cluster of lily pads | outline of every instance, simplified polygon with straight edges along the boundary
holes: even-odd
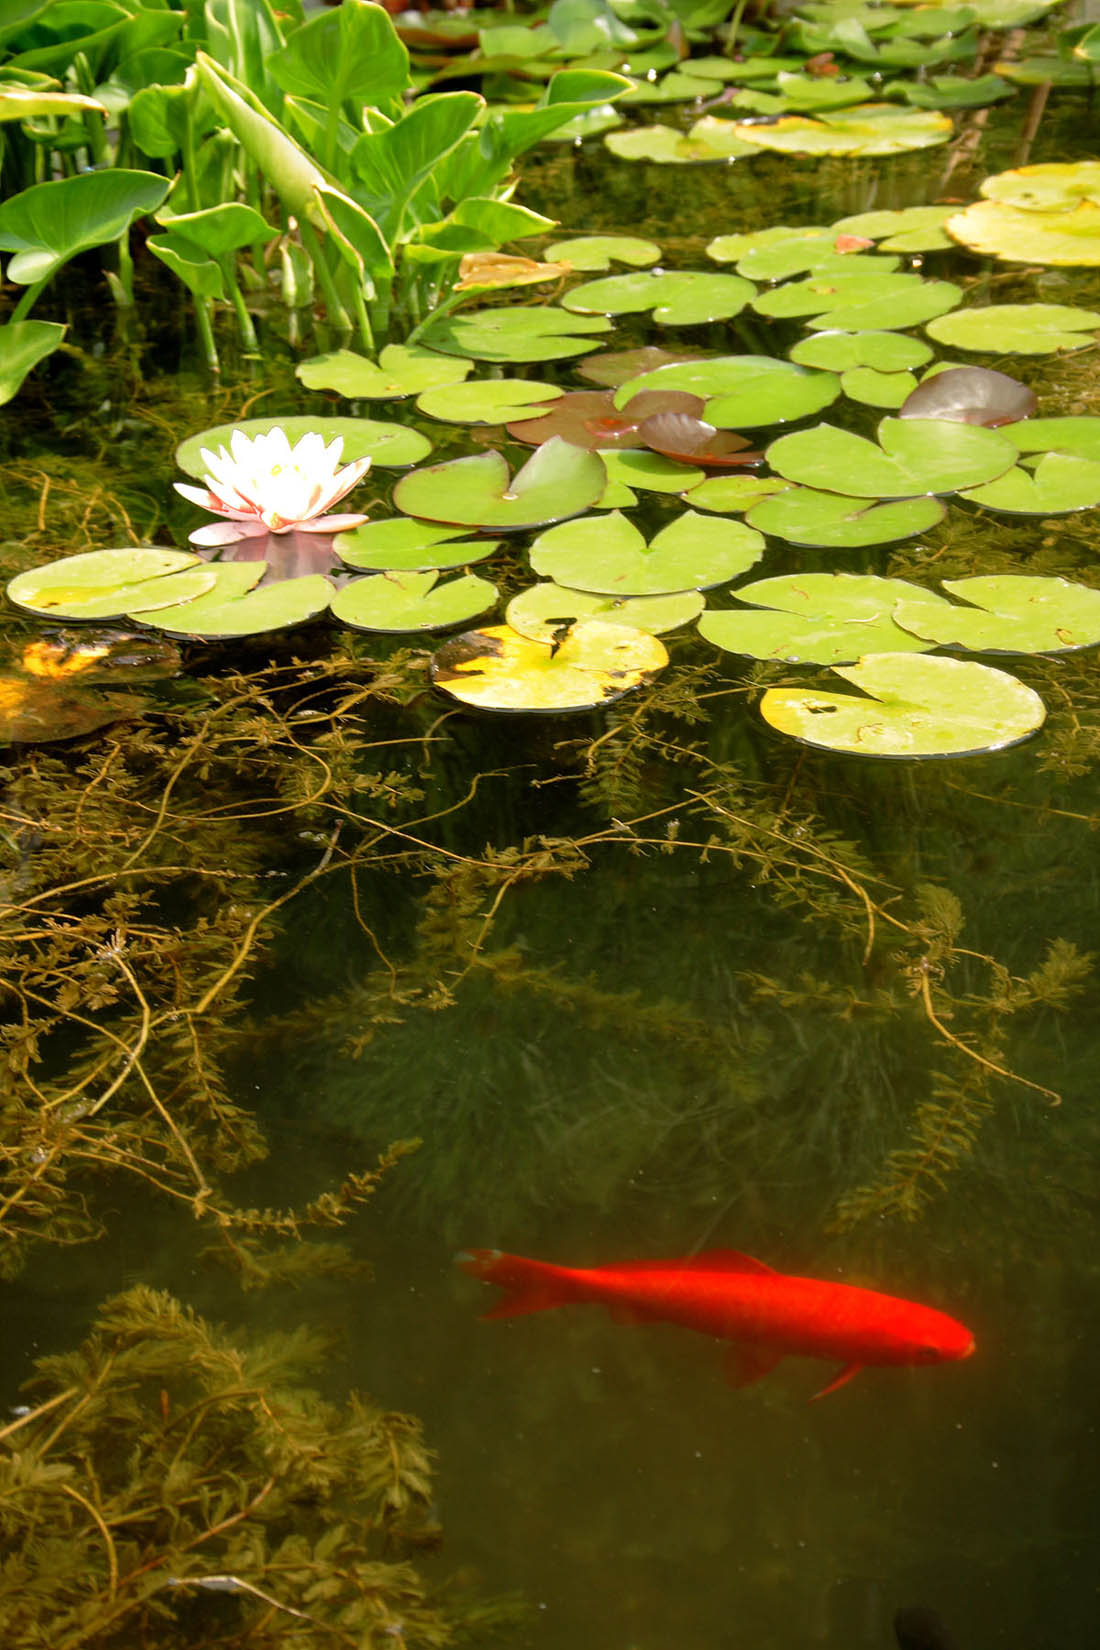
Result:
[[[897,267],[903,251],[939,247],[947,208],[914,208],[813,226],[716,237],[708,252],[736,273],[661,270],[659,246],[631,237],[578,237],[547,250],[591,271],[620,258],[635,270],[572,285],[558,307],[493,308],[438,320],[416,345],[387,345],[374,360],[342,348],[300,364],[303,384],[356,403],[414,398],[419,412],[449,425],[498,426],[535,453],[516,468],[495,447],[427,466],[429,439],[405,425],[360,417],[299,416],[223,426],[186,439],[176,457],[200,484],[179,490],[223,519],[191,533],[199,551],[125,547],[71,557],[17,576],[7,594],[20,608],[57,619],[129,620],[176,638],[215,640],[263,633],[325,614],[359,630],[392,634],[456,630],[493,613],[500,591],[480,570],[510,534],[532,534],[527,557],[538,582],[511,597],[504,624],[462,632],[435,652],[431,679],[452,699],[490,711],[585,709],[615,699],[668,662],[661,635],[692,624],[709,643],[737,657],[830,667],[866,695],[773,687],[761,707],[771,725],[813,743],[870,754],[917,755],[995,748],[1030,734],[1044,719],[1039,697],[1001,669],[932,652],[1047,654],[1100,644],[1100,592],[1062,579],[1013,575],[945,581],[944,594],[876,574],[802,573],[743,582],[775,542],[836,551],[894,543],[935,528],[953,496],[973,507],[1039,517],[1100,506],[1100,416],[1039,417],[1029,388],[1004,372],[933,359],[933,346],[904,327],[971,350],[1036,353],[1091,343],[1100,313],[1043,304],[964,309],[958,285]],[[784,357],[655,347],[595,353],[617,315],[644,309],[671,328],[728,317],[745,308],[807,332]],[[1034,190],[1041,214],[1093,181],[1089,164],[1028,167],[987,182],[987,200]],[[327,512],[373,468],[400,468],[388,516]],[[574,392],[530,376],[475,377],[475,361],[519,364],[570,357],[589,387]],[[886,411],[872,437],[817,418],[843,399]],[[677,501],[679,512],[648,539],[627,515],[642,493]]]

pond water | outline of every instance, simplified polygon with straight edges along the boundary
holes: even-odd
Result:
[[[339,1347],[319,1383],[335,1398],[352,1386],[422,1418],[437,1460],[442,1551],[419,1562],[434,1578],[461,1572],[486,1595],[520,1593],[530,1610],[505,1638],[534,1650],[887,1648],[898,1606],[935,1608],[965,1650],[1063,1650],[1096,1638],[1097,1149],[1095,980],[1066,961],[1096,944],[1099,709],[1094,652],[1012,665],[1048,702],[1048,727],[1019,749],[965,760],[882,764],[811,752],[766,730],[751,705],[756,673],[690,637],[672,638],[672,665],[657,688],[598,717],[486,719],[446,712],[406,672],[399,700],[349,711],[361,737],[326,801],[309,805],[308,727],[266,754],[255,725],[209,778],[193,751],[164,817],[163,864],[199,828],[212,870],[244,876],[248,912],[305,883],[265,929],[219,1052],[232,1100],[260,1116],[270,1155],[226,1183],[240,1205],[300,1205],[398,1140],[420,1140],[341,1234],[373,1279],[315,1278],[250,1294],[199,1256],[208,1241],[180,1206],[118,1176],[95,1199],[98,1242],[34,1249],[7,1294],[3,1390],[13,1404],[30,1358],[78,1339],[100,1298],[142,1279],[237,1328],[309,1323],[333,1331]],[[826,1365],[795,1359],[740,1391],[723,1380],[720,1345],[679,1328],[620,1324],[588,1307],[481,1323],[490,1292],[452,1267],[455,1249],[491,1246],[580,1266],[736,1247],[783,1271],[864,1284],[944,1308],[975,1331],[976,1356],[937,1368],[871,1370],[816,1404]],[[694,267],[713,233],[973,194],[982,175],[1019,161],[1025,99],[992,113],[980,148],[944,181],[945,150],[888,162],[761,160],[727,169],[627,166],[595,146],[546,150],[527,165],[521,198],[573,229],[652,234],[673,266]],[[32,395],[5,435],[9,505],[74,511],[65,484],[101,488],[90,531],[124,506],[142,530],[183,534],[190,519],[169,493],[173,441],[224,417],[311,410],[281,346],[208,392],[168,315],[136,379],[124,353],[88,361],[52,414]],[[1025,522],[959,512],[917,547],[834,553],[771,548],[764,570],[835,568],[913,576],[931,553],[941,575],[1019,567],[1096,581],[1097,513]],[[284,718],[335,643],[323,629],[299,641],[198,657],[198,680],[277,663],[267,696]],[[1037,388],[1043,413],[1095,408],[1095,345],[1078,355],[999,363]],[[104,757],[91,741],[82,753],[12,761],[8,816],[33,809],[47,779],[74,806]],[[989,265],[999,296],[1097,304],[1095,277]],[[1068,97],[1039,129],[1028,158],[1072,160],[1085,152],[1091,108]],[[148,900],[185,949],[224,893],[195,880]],[[135,745],[95,782],[117,807],[158,808],[134,777],[169,771]],[[117,818],[89,801],[77,872],[111,849]],[[945,252],[926,267],[972,276],[975,260]],[[691,343],[721,347],[727,328],[695,330]],[[187,714],[186,689],[164,688],[173,715]],[[616,347],[648,336],[637,322],[617,329]]]

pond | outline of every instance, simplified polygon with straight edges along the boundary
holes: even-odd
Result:
[[[983,657],[1040,695],[1046,723],[1023,742],[953,758],[878,760],[789,739],[760,717],[763,691],[822,684],[823,670],[721,651],[688,626],[668,633],[669,667],[609,706],[562,715],[471,712],[429,686],[423,638],[348,631],[323,618],[307,626],[159,655],[156,629],[134,632],[99,691],[134,696],[105,726],[67,742],[13,745],[4,800],[9,944],[4,1396],[17,1422],[32,1361],[76,1346],[106,1298],[139,1285],[166,1291],[237,1336],[316,1330],[328,1349],[304,1378],[336,1406],[357,1388],[384,1411],[415,1414],[435,1455],[433,1485],[405,1531],[417,1570],[444,1598],[511,1601],[471,1635],[536,1650],[888,1648],[899,1608],[934,1610],[962,1650],[1063,1650],[1095,1632],[1098,1116],[1095,1103],[1100,715],[1095,649]],[[3,441],[4,576],[74,553],[133,542],[185,546],[197,513],[171,491],[182,437],[239,419],[348,412],[294,379],[304,350],[262,314],[258,353],[222,345],[215,383],[159,266],[137,255],[142,318],[100,323],[96,265],[75,263],[55,300],[81,348],[9,406]],[[976,196],[983,177],[1019,165],[1089,158],[1096,113],[1086,96],[1064,91],[1033,122],[1027,96],[995,106],[952,145],[884,159],[760,156],[726,167],[629,163],[595,141],[544,146],[524,159],[519,199],[572,232],[652,237],[669,269],[702,269],[713,237]],[[815,1403],[841,1362],[795,1356],[739,1387],[712,1336],[579,1305],[481,1321],[499,1296],[454,1265],[455,1252],[491,1248],[580,1268],[738,1250],[784,1273],[886,1292],[956,1316],[976,1338],[974,1355],[935,1367],[871,1368]],[[1097,586],[1098,511],[1013,516],[956,502],[939,525],[890,544],[825,550],[772,536],[750,578],[844,572],[917,582],[1017,572]],[[273,1568],[258,1597],[224,1588],[126,1641],[67,1621],[64,1645],[443,1642],[395,1604],[365,1637],[319,1627],[288,1568]],[[966,285],[967,301],[1100,306],[1096,271],[1006,264],[942,248],[916,256],[921,274]],[[749,314],[683,329],[620,316],[606,348],[679,343],[707,353],[784,356],[808,328]],[[1040,355],[944,353],[1023,380],[1046,418],[1096,411],[1094,336],[1081,349]],[[516,467],[531,451],[498,427],[440,425],[407,399],[350,406],[428,435],[436,463],[493,445]],[[530,535],[507,537],[488,574],[508,597],[528,584]],[[650,538],[683,500],[647,491],[629,517]],[[577,361],[489,369],[577,389]],[[57,628],[11,608],[6,627],[14,650]],[[7,1581],[16,1644],[36,1645],[14,1570]],[[880,412],[847,400],[832,422],[870,436]],[[296,1637],[266,1638],[282,1573]]]

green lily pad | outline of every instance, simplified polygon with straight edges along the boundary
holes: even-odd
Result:
[[[388,345],[382,350],[377,364],[350,350],[342,349],[312,358],[297,365],[296,375],[307,388],[334,390],[349,399],[384,399],[405,397],[444,385],[460,383],[473,368],[472,360],[446,356],[418,346]]]
[[[839,397],[841,386],[835,375],[764,356],[747,355],[705,358],[663,366],[644,373],[622,385],[615,394],[615,405],[623,410],[635,395],[648,390],[680,390],[706,398],[703,417],[717,428],[754,428],[803,418],[823,409]]]
[[[71,619],[116,619],[132,612],[145,612],[172,605],[212,589],[216,581],[211,566],[193,553],[155,548],[116,548],[74,555],[17,575],[7,586],[7,596],[16,606],[41,616]]]
[[[343,437],[341,460],[345,464],[369,455],[374,466],[401,468],[417,463],[431,451],[431,442],[418,432],[401,425],[364,419],[307,415],[296,415],[248,420],[216,426],[188,437],[177,447],[175,457],[180,469],[201,480],[206,474],[206,464],[202,457],[203,448],[215,452],[221,447],[228,447],[235,430],[251,439],[277,427],[283,429],[292,447],[306,434],[317,432],[328,444],[337,437]]]
[[[949,140],[953,129],[950,119],[937,111],[901,109],[894,105],[873,103],[833,112],[826,111],[816,118],[799,115],[781,116],[768,124],[735,123],[734,136],[754,146],[789,154],[871,156],[894,154],[941,144]]]
[[[750,506],[747,519],[752,527],[792,543],[820,548],[851,548],[895,542],[927,531],[938,524],[945,516],[945,505],[935,496],[923,496],[879,504],[867,500],[803,487],[786,487]],[[698,489],[690,497],[694,503]]]
[[[703,517],[688,509],[655,536],[648,546],[641,532],[617,510],[606,516],[585,518],[552,529],[538,536],[530,550],[530,564],[537,573],[569,588],[625,596],[652,595],[709,588],[729,581],[757,563],[764,551],[763,536],[744,525]]]
[[[691,349],[671,350],[656,346],[645,346],[633,350],[602,352],[576,364],[575,371],[581,377],[605,387],[615,388],[660,365],[700,358],[700,351]]]
[[[1100,313],[1072,306],[1034,303],[991,305],[981,308],[967,308],[949,316],[943,315],[930,321],[926,328],[930,336],[949,347],[978,352],[1032,354],[1039,355],[1080,348],[1090,343],[1100,326]]]
[[[777,74],[774,93],[748,88],[737,92],[732,101],[734,110],[763,115],[780,115],[790,112],[811,114],[866,103],[874,97],[875,89],[869,81],[856,77],[840,77],[818,76],[796,72]]]
[[[998,200],[980,200],[947,220],[946,230],[954,239],[976,252],[1005,260],[1055,266],[1100,266],[1100,201],[1082,200],[1071,210],[1040,211],[1014,206]]]
[[[980,485],[1005,472],[1014,461],[1016,450],[1000,431],[937,420],[883,419],[878,426],[879,444],[827,424],[781,437],[766,450],[770,467],[791,481],[829,492],[844,492],[856,497],[904,498]]]
[[[495,362],[522,362],[558,359],[579,355],[600,347],[596,335],[611,331],[612,323],[603,317],[574,315],[559,309],[539,307],[497,308],[465,312],[434,323],[424,334],[425,342],[442,353]]]
[[[1072,455],[1052,452],[1040,456],[1033,473],[1018,465],[987,485],[964,490],[960,495],[984,507],[1012,514],[1049,516],[1092,508],[1100,504],[1100,462]]]
[[[538,448],[527,462],[511,479],[505,459],[494,450],[413,471],[396,485],[393,502],[403,513],[432,521],[507,530],[521,530],[581,514],[598,500],[606,485],[607,475],[602,458],[555,437]]]
[[[1100,415],[1073,416],[1032,418],[1007,426],[1002,433],[1023,453],[1058,452],[1078,457],[1100,461]]]
[[[638,272],[587,282],[571,291],[562,299],[563,307],[574,313],[618,315],[652,310],[655,322],[668,325],[694,325],[732,317],[740,312],[757,291],[752,283],[739,277],[700,271]]]
[[[1015,84],[1033,86],[1046,84],[1057,86],[1091,90],[1095,85],[1095,75],[1088,63],[1059,55],[1049,54],[1033,56],[1021,59],[999,60],[992,65],[994,72]]]
[[[683,591],[670,594],[620,598],[601,593],[568,589],[550,581],[544,581],[519,593],[510,601],[506,610],[507,621],[514,629],[536,641],[550,644],[564,625],[571,625],[579,620],[594,618],[656,634],[662,634],[692,622],[704,609],[705,599],[699,591]]]
[[[915,376],[909,372],[886,373],[868,367],[852,368],[841,374],[842,389],[849,399],[877,408],[898,410],[918,386]]]
[[[495,425],[522,418],[536,417],[565,392],[558,386],[533,380],[507,379],[480,379],[467,383],[455,383],[422,392],[417,399],[417,409],[426,415],[445,422]]]
[[[962,298],[962,290],[951,282],[925,279],[915,274],[887,273],[867,274],[857,271],[819,274],[763,292],[751,304],[759,313],[777,317],[814,317],[813,324],[834,329],[854,331],[882,329],[896,330],[921,324],[954,308]]]
[[[750,279],[776,281],[809,271],[891,273],[900,261],[897,257],[869,257],[862,254],[837,252],[837,232],[826,226],[798,227],[774,226],[765,230],[718,236],[707,245],[707,254],[719,263],[734,262],[740,274]]]
[[[845,753],[894,758],[975,754],[1000,750],[1025,740],[1043,724],[1046,710],[1037,693],[1007,673],[971,662],[910,653],[871,654],[854,665],[836,668],[836,673],[860,689],[863,696],[795,688],[772,688],[759,703],[762,716],[773,728],[811,745]]]
[[[577,271],[591,272],[607,270],[613,262],[625,263],[634,267],[646,267],[658,261],[662,249],[655,242],[638,237],[621,235],[592,235],[557,241],[545,249],[543,256],[547,261],[566,261]]]
[[[951,206],[919,206],[906,208],[874,210],[844,217],[832,226],[834,233],[866,237],[879,242],[879,250],[911,253],[948,248],[954,244],[941,227],[956,209]]]
[[[208,592],[192,600],[175,604],[169,609],[159,609],[151,621],[157,629],[170,636],[208,640],[229,640],[295,627],[326,611],[334,590],[328,580],[317,573],[285,580],[253,589],[267,568],[264,561],[209,564],[217,582]],[[145,617],[131,608],[130,617]]]
[[[774,493],[788,490],[791,484],[778,477],[746,475],[709,477],[683,494],[683,502],[691,507],[718,513],[736,514],[748,511]]]
[[[1005,79],[995,74],[988,74],[969,79],[964,77],[947,75],[931,77],[925,82],[906,81],[896,82],[889,87],[890,96],[899,96],[913,106],[940,110],[985,107],[1004,98],[1016,95],[1015,88]]]
[[[669,494],[679,494],[701,482],[706,474],[703,470],[666,457],[653,451],[638,449],[601,449],[599,455],[606,468],[607,486],[596,503],[598,509],[618,509],[630,507],[637,502],[634,489]]]
[[[657,638],[637,629],[593,619],[578,622],[557,645],[537,642],[506,625],[466,633],[451,640],[436,652],[430,665],[433,686],[459,702],[482,710],[556,712],[591,709],[611,702],[647,681],[667,663],[667,651]]]
[[[352,530],[335,535],[333,548],[349,567],[374,571],[412,572],[465,566],[485,559],[499,547],[501,540],[464,538],[461,529],[433,525],[408,516],[379,521],[369,521]]]
[[[496,605],[499,593],[495,584],[471,574],[440,584],[437,570],[417,572],[388,572],[350,582],[330,600],[334,617],[354,628],[379,633],[425,631],[448,628],[470,622]]]
[[[746,142],[734,134],[731,122],[705,117],[693,126],[688,134],[662,124],[610,133],[603,139],[607,148],[619,158],[663,164],[705,164],[728,163],[741,156],[757,153],[757,146]]]
[[[1015,168],[986,178],[979,187],[983,197],[1034,212],[1072,212],[1084,201],[1100,202],[1100,160],[1084,160],[1068,163],[1042,163]]]
[[[1100,645],[1100,591],[1060,578],[1009,574],[971,577],[943,581],[943,588],[969,605],[961,607],[914,586],[898,601],[895,611],[897,622],[932,645],[959,647],[971,651],[991,651],[1026,654],[1070,651]]]
[[[759,659],[831,665],[851,663],[873,652],[920,652],[936,645],[898,627],[891,616],[893,608],[908,595],[921,595],[920,587],[902,581],[864,574],[808,573],[779,576],[739,587],[736,599],[767,611],[722,610],[705,612],[698,624],[700,635],[723,650]]]
[[[932,360],[933,350],[921,340],[899,333],[883,330],[852,332],[830,330],[813,334],[797,343],[789,352],[789,359],[798,364],[841,373],[859,368],[871,368],[886,374],[905,372]]]

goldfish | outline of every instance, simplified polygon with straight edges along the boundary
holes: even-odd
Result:
[[[726,1358],[727,1375],[734,1386],[746,1386],[768,1373],[787,1355],[837,1360],[842,1368],[814,1398],[834,1392],[867,1365],[922,1365],[967,1358],[974,1352],[975,1340],[969,1329],[939,1310],[861,1287],[780,1273],[755,1258],[734,1250],[715,1250],[680,1259],[635,1261],[594,1268],[570,1268],[488,1249],[461,1252],[456,1261],[466,1272],[506,1290],[503,1298],[484,1315],[490,1319],[504,1318],[576,1303],[602,1303],[618,1321],[674,1323],[732,1343]]]

